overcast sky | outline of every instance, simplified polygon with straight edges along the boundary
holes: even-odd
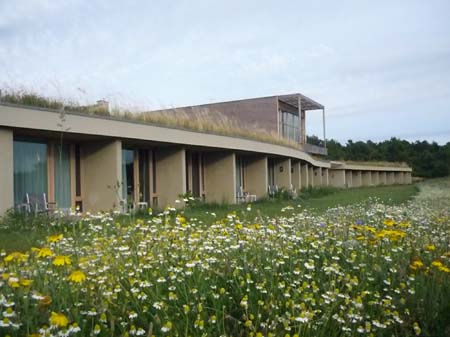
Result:
[[[327,117],[327,136],[343,142],[349,139],[380,141],[394,136],[410,140],[425,139],[445,143],[450,141],[450,0],[390,1],[298,1],[228,0],[224,1],[198,0],[177,1],[49,0],[0,0],[0,85],[14,87],[24,86],[45,94],[90,102],[103,98],[122,106],[154,109],[244,98],[299,92],[325,105]],[[307,116],[309,133],[321,134],[321,113],[312,111]]]

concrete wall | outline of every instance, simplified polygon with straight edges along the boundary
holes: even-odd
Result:
[[[322,186],[329,186],[329,169],[326,168],[322,168]]]
[[[404,173],[402,172],[395,172],[395,177],[394,175],[395,180],[395,184],[404,184]]]
[[[376,185],[375,186],[379,185],[379,171],[373,171],[371,172],[372,174],[372,185]]]
[[[121,184],[122,177],[122,148],[121,141],[114,141],[90,143],[81,145],[81,150],[83,154],[83,184],[82,188],[83,194],[83,211],[98,211],[102,210],[107,211],[119,207],[120,198],[122,191],[121,185],[118,188],[117,183]]]
[[[337,187],[346,187],[346,171],[344,170],[336,170],[330,169],[329,174],[329,182],[330,186]]]
[[[309,185],[309,167],[307,163],[303,165],[301,165],[301,187],[303,188],[307,188]]]
[[[322,186],[322,169],[319,167],[314,167],[313,170],[313,177],[314,185],[315,187],[319,187]]]
[[[372,184],[372,176],[371,171],[363,171],[361,172],[362,176],[362,186],[371,186]]]
[[[14,182],[13,159],[13,134],[12,130],[0,128],[0,216],[4,214],[10,208],[14,207]]]
[[[349,170],[345,170],[345,182],[347,187],[353,187],[353,171]]]
[[[205,191],[206,193],[205,198],[206,202],[227,203],[231,204],[236,202],[236,179],[235,154],[233,153],[216,152],[212,153],[204,153],[204,169]]]
[[[359,187],[363,186],[362,179],[362,171],[358,171],[360,170],[356,171],[352,171],[352,187]]]
[[[391,185],[395,184],[395,172],[386,172],[386,177],[387,185]]]
[[[251,194],[256,195],[257,199],[260,199],[267,196],[268,188],[268,170],[267,157],[253,157],[251,158],[245,158],[246,165],[244,171],[245,191]]]
[[[302,187],[302,179],[301,162],[299,161],[294,161],[296,162],[291,162],[292,167],[292,178],[291,176],[293,188],[297,190],[298,192]]]
[[[411,172],[404,172],[404,183],[407,184],[412,184],[412,176]]]
[[[383,171],[381,172],[379,172],[379,184],[382,185],[386,185],[387,183],[387,172]]]
[[[160,207],[164,207],[168,205],[177,206],[174,201],[182,199],[179,197],[186,192],[186,155],[184,149],[174,149],[169,148],[167,149],[160,149],[156,151],[156,185],[158,200],[158,204]]]
[[[291,187],[291,160],[292,159],[288,158],[286,159],[277,161],[275,164],[275,184],[280,188],[290,189]]]
[[[314,172],[314,167],[311,165],[309,165],[308,172],[309,170],[308,174],[309,178],[309,185],[307,186],[312,187],[316,186],[315,185]]]

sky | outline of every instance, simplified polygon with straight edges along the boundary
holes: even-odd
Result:
[[[246,98],[300,92],[326,106],[326,136],[344,143],[350,139],[380,141],[394,137],[410,140],[428,140],[444,144],[450,141],[450,0],[309,1],[220,0],[143,0],[139,1],[93,0],[0,0],[0,87],[33,90],[48,96],[91,103],[101,98],[126,108],[156,109]],[[307,113],[307,133],[322,136],[322,114],[318,110]]]

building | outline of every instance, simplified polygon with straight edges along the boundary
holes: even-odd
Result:
[[[56,202],[59,208],[78,207],[84,211],[96,211],[117,209],[125,202],[155,207],[174,205],[175,200],[188,192],[208,202],[235,203],[240,193],[245,192],[259,199],[266,197],[270,186],[297,190],[310,186],[336,186],[345,187],[375,185],[380,184],[411,183],[411,171],[409,167],[349,164],[329,161],[318,155],[326,154],[326,147],[309,146],[306,142],[305,118],[308,110],[321,110],[325,119],[324,106],[300,94],[292,94],[205,105],[199,107],[217,110],[225,114],[234,115],[244,124],[257,118],[263,128],[298,143],[296,148],[250,139],[161,126],[130,120],[123,120],[111,117],[68,112],[63,115],[57,111],[0,103],[0,216],[7,210],[23,203],[26,195],[32,193],[46,193],[49,201]],[[194,111],[197,107],[188,107],[180,109]]]

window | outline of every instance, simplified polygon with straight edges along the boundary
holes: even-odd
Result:
[[[17,205],[25,201],[26,193],[36,194],[43,193],[47,193],[48,187],[47,164],[47,144],[38,142],[20,141],[15,140],[13,144],[14,168],[14,201]]]
[[[128,201],[133,201],[134,199],[134,150],[123,149],[122,152],[122,198]]]
[[[296,114],[289,112],[284,111],[280,111],[280,129],[282,137],[288,139],[292,140],[296,142],[300,142],[299,116]]]
[[[58,208],[71,208],[71,183],[70,160],[70,149],[68,145],[62,145],[58,144],[55,146],[54,159],[54,177],[55,195],[55,199]]]

